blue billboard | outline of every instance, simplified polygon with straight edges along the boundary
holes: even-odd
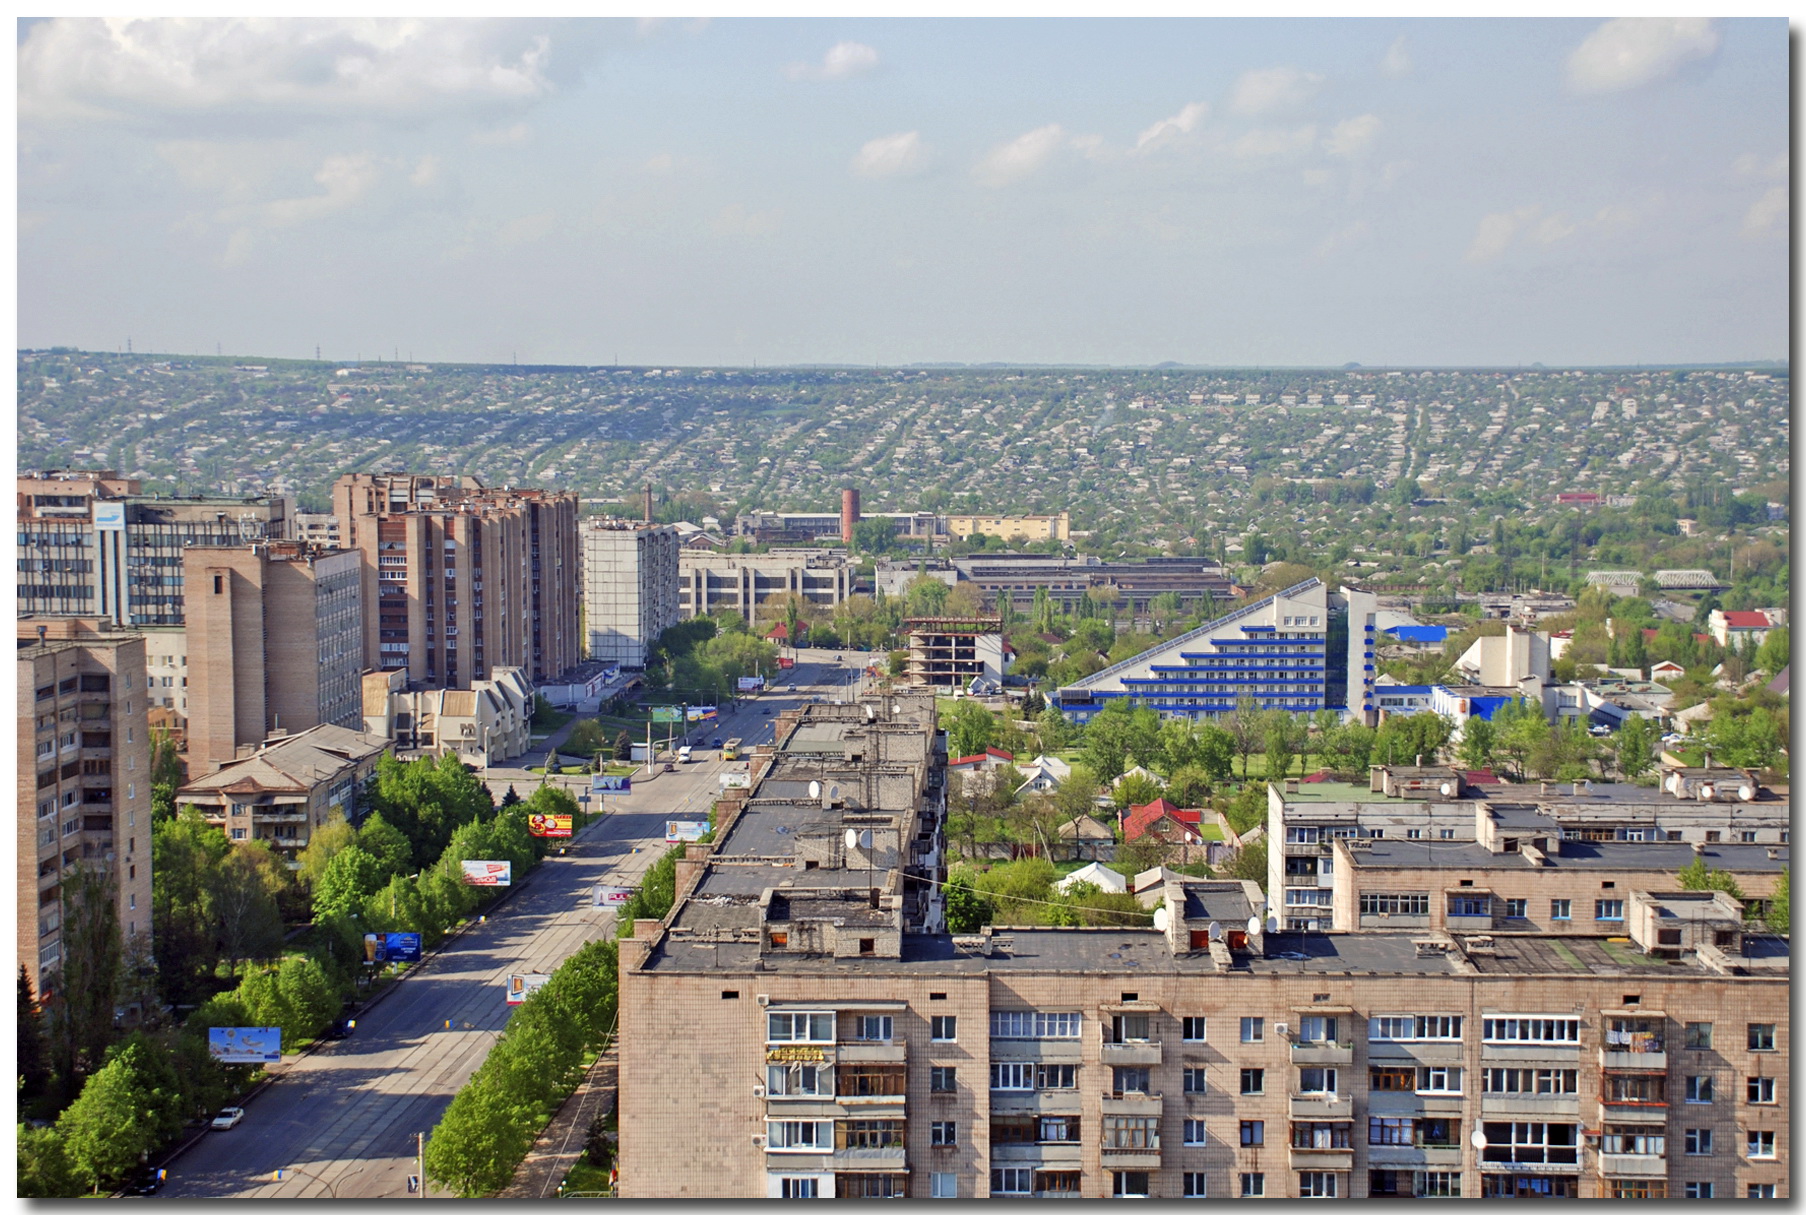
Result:
[[[421,933],[387,933],[378,938],[376,960],[380,962],[418,962],[422,957]]]

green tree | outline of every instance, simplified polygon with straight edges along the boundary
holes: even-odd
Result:
[[[943,890],[947,928],[950,933],[965,934],[977,932],[980,927],[991,922],[997,912],[994,905],[976,889],[973,872],[962,865],[955,865],[951,871]]]
[[[1052,751],[1061,749],[1069,743],[1073,727],[1058,708],[1050,704],[1042,710],[1037,718],[1038,734],[1044,751]]]
[[[383,884],[384,872],[381,862],[359,847],[354,845],[339,852],[328,864],[315,885],[313,895],[313,909],[316,917],[338,914],[349,914],[357,911],[366,897]]]
[[[80,862],[70,871],[66,871],[62,884],[62,959],[60,999],[50,1025],[52,1070],[66,1088],[98,1064],[114,1033],[113,1015],[121,979],[123,951],[114,883],[106,871]]]
[[[1633,779],[1648,771],[1654,762],[1654,752],[1659,740],[1655,724],[1640,715],[1632,714],[1624,722],[1615,736],[1617,766],[1624,777]]]
[[[1162,796],[1161,786],[1152,778],[1142,773],[1133,773],[1120,779],[1112,791],[1112,800],[1120,810],[1133,805],[1146,805]]]
[[[1236,744],[1234,737],[1229,731],[1213,723],[1206,723],[1198,727],[1196,734],[1196,763],[1214,783],[1228,782],[1232,775]]]
[[[1233,880],[1254,881],[1264,887],[1267,881],[1268,841],[1264,835],[1254,842],[1240,849],[1221,869],[1221,876]]]
[[[968,698],[957,702],[947,715],[942,727],[947,732],[950,755],[957,758],[982,754],[995,740],[997,733],[997,722],[995,716],[981,704]]]
[[[142,1155],[155,1149],[180,1127],[181,1116],[173,1068],[148,1041],[136,1035],[109,1053],[108,1061],[87,1080],[77,1098],[59,1117],[56,1129],[62,1137],[71,1170],[81,1184],[97,1194],[102,1184],[119,1180],[138,1164]]]
[[[1214,782],[1210,775],[1201,766],[1193,765],[1178,769],[1173,773],[1164,795],[1181,808],[1207,807]]]
[[[357,840],[357,832],[346,820],[342,811],[336,808],[329,812],[326,822],[311,832],[308,845],[297,856],[300,880],[311,891],[316,885],[320,876],[334,856]]]
[[[1740,901],[1746,898],[1731,872],[1710,866],[1703,856],[1696,856],[1692,862],[1678,871],[1677,877],[1683,890],[1694,891],[1721,891]]]
[[[1791,936],[1790,870],[1788,866],[1783,866],[1777,883],[1770,897],[1766,923],[1770,930],[1784,936]]]
[[[412,869],[412,850],[408,840],[401,831],[387,822],[380,812],[372,812],[358,828],[356,838],[358,847],[377,859],[386,875],[404,874]]]
[[[35,1127],[20,1121],[17,1130],[17,1197],[29,1199],[81,1197],[85,1187],[69,1161],[62,1136],[52,1127]]]
[[[1491,721],[1478,717],[1470,717],[1464,727],[1459,747],[1459,755],[1463,764],[1472,769],[1484,769],[1490,765],[1497,740],[1496,729]]]
[[[1241,760],[1242,778],[1247,779],[1247,758],[1264,744],[1264,723],[1252,697],[1245,695],[1238,698],[1234,709],[1226,714],[1219,714],[1218,718],[1231,738],[1235,753]]]
[[[1758,668],[1773,675],[1778,673],[1790,665],[1790,634],[1788,625],[1770,629],[1755,655],[1755,663]]]
[[[282,922],[275,891],[287,875],[266,844],[257,839],[233,846],[211,875],[220,955],[234,974],[243,960],[266,960],[279,954],[283,937]]]
[[[633,739],[624,727],[616,737],[613,749],[613,758],[620,763],[630,760],[632,752]]]
[[[1283,778],[1289,774],[1293,760],[1302,749],[1305,726],[1291,712],[1281,709],[1267,711],[1264,732],[1268,780]]]
[[[19,1099],[22,1103],[34,1101],[45,1093],[49,1079],[49,1057],[44,1035],[42,1016],[26,965],[20,964],[18,979],[16,1027],[16,1071]]]
[[[1434,764],[1438,753],[1449,737],[1452,727],[1446,718],[1434,712],[1424,712],[1409,715],[1389,717],[1380,727],[1375,737],[1373,750],[1380,762],[1391,764],[1416,764],[1420,755],[1424,764]]]
[[[292,1024],[295,1034],[290,1044],[298,1044],[300,1039],[315,1036],[338,1015],[341,1003],[337,988],[316,959],[305,955],[289,955],[283,959],[277,973],[278,990],[293,1019]]]
[[[424,1167],[431,1181],[464,1197],[479,1197],[500,1190],[513,1178],[514,1161],[523,1156],[537,1132],[541,1113],[486,1084],[479,1084],[474,1080],[456,1095],[426,1143]]]

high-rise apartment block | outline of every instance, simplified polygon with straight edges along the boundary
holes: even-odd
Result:
[[[186,722],[190,779],[210,773],[280,729],[292,734],[324,724],[356,729],[362,727],[361,676],[364,644],[362,555],[355,551],[322,550],[303,542],[272,543],[187,550],[184,568],[188,627],[187,672],[194,707]]]
[[[150,750],[146,717],[144,640],[103,618],[28,617],[18,622],[16,705],[18,714],[16,955],[39,992],[54,994],[59,988],[62,965],[62,883],[76,865],[99,869],[112,879],[120,930],[126,941],[151,935]]]
[[[678,536],[675,527],[631,520],[591,519],[581,531],[587,659],[632,668],[644,668],[649,650],[664,630],[679,622],[681,611]]]
[[[166,497],[143,494],[141,482],[107,471],[54,471],[21,474],[17,481],[19,554],[19,614],[105,616],[124,626],[179,626],[184,622],[183,567],[185,550],[195,547],[229,546],[286,537],[294,502],[288,497]]]
[[[577,504],[574,494],[486,487],[474,477],[347,474],[334,483],[333,503],[341,544],[365,555],[365,664],[381,670],[405,670],[411,685],[466,688],[498,667],[519,666],[538,682],[561,674],[578,663],[578,599]]]
[[[1623,866],[1597,866],[1583,847],[1537,848],[1517,810],[1480,825],[1490,840],[1448,843],[1453,866],[1420,865],[1403,840],[1380,868],[1410,866],[1444,912],[1314,935],[1273,929],[1254,883],[1166,875],[1151,923],[944,930],[945,755],[922,696],[884,696],[781,713],[774,745],[753,757],[750,788],[723,794],[712,843],[687,846],[666,918],[636,921],[620,952],[620,1195],[624,1197],[1705,1198],[1789,1197],[1789,943],[1746,922],[1740,901],[1723,892],[1659,888],[1628,840]],[[1544,815],[1543,836],[1616,829],[1579,810]],[[1558,926],[1492,895],[1572,903],[1574,924]],[[1362,867],[1361,850],[1336,839],[1336,863]],[[1408,798],[1424,771],[1388,772]],[[1398,801],[1375,814],[1412,818]],[[1592,883],[1585,920],[1576,890]]]

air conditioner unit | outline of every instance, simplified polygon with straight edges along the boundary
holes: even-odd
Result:
[[[766,1146],[766,1136],[761,1134],[755,1134],[751,1136],[753,1146],[762,1148]]]
[[[753,1087],[753,1094],[755,1098],[762,1098],[766,1097],[766,1089],[764,1085],[756,1083]]]
[[[769,995],[765,994],[756,994],[755,999],[758,1006],[763,1007],[768,1006],[770,999]]]
[[[1275,1033],[1282,1037],[1287,1036],[1289,1032],[1288,1027],[1285,1023],[1277,1023],[1274,1027]]]

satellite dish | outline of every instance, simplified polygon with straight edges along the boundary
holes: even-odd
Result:
[[[1222,936],[1222,932],[1221,925],[1215,921],[1211,921],[1208,925],[1208,937],[1212,942],[1221,940]]]
[[[841,790],[839,785],[829,785],[827,795],[830,802],[839,802],[841,799]]]
[[[1454,788],[1451,783],[1445,782],[1440,785],[1440,794],[1445,797],[1453,796],[1454,792]]]
[[[859,832],[859,846],[867,849],[871,848],[873,841],[873,835],[871,830],[867,829]]]
[[[1477,1150],[1484,1150],[1488,1144],[1487,1138],[1481,1125],[1476,1123],[1470,1136],[1470,1142]]]
[[[850,828],[845,831],[845,846],[849,849],[855,848],[859,842],[859,832],[854,829]]]
[[[1277,916],[1269,916],[1266,927],[1267,932],[1272,933],[1276,933],[1281,929],[1280,921]]]
[[[1749,801],[1753,799],[1755,795],[1755,791],[1753,787],[1747,784],[1739,787],[1738,792],[1738,797],[1744,801]]]
[[[1709,801],[1714,797],[1715,789],[1713,785],[1709,783],[1704,783],[1699,788],[1699,798],[1703,801]]]
[[[1153,925],[1156,930],[1164,932],[1168,928],[1170,921],[1170,915],[1168,909],[1163,906],[1153,912]]]
[[[819,781],[810,781],[808,788],[809,795],[812,799],[820,796],[821,792],[821,786]]]
[[[1258,916],[1252,916],[1248,919],[1246,927],[1249,935],[1259,935],[1261,928],[1261,924]]]

